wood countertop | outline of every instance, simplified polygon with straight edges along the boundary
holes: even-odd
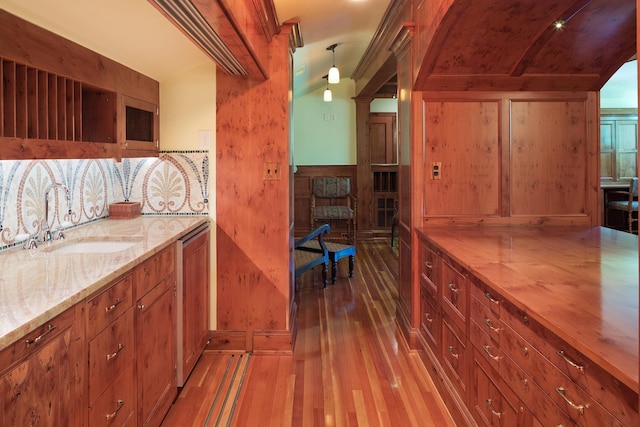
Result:
[[[638,236],[602,227],[576,229],[556,227],[452,227],[428,226],[418,230],[425,238],[450,256],[474,275],[485,282],[526,313],[634,390],[638,391],[639,345],[638,296]]]
[[[90,223],[67,231],[64,240],[40,244],[37,249],[25,250],[19,247],[0,252],[0,342],[0,351],[15,341],[74,305],[171,244],[185,234],[208,221],[208,216],[141,216],[133,219],[119,220],[106,219]],[[108,253],[58,253],[52,250],[62,245],[67,245],[76,241],[99,241],[106,238],[128,240],[135,240],[135,244],[124,250]]]

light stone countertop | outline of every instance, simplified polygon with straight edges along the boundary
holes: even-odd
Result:
[[[0,342],[0,351],[31,331],[40,326],[117,278],[161,250],[173,243],[180,237],[209,220],[209,216],[141,216],[133,219],[123,220],[104,219],[66,231],[64,240],[41,244],[35,250],[24,250],[21,246],[0,252]],[[136,241],[130,248],[110,253],[57,253],[53,250],[62,245],[69,245],[77,241],[108,240]]]

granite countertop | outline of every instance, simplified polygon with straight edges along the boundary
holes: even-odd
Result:
[[[635,390],[638,386],[638,236],[602,227],[585,228],[545,227],[440,227],[431,226],[420,229],[420,233],[477,277],[493,287],[512,303]]]
[[[103,219],[66,231],[64,240],[40,244],[37,249],[25,250],[20,246],[0,252],[0,346],[1,350],[106,285],[156,253],[173,243],[180,237],[209,220],[208,216],[141,216],[133,219],[123,220]],[[108,240],[135,242],[131,246],[123,250],[105,253],[58,253],[54,249],[80,241]]]

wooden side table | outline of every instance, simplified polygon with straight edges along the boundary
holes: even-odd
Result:
[[[325,242],[327,247],[330,263],[331,261],[331,270],[332,284],[335,284],[337,280],[337,266],[340,259],[349,256],[349,277],[353,277],[354,271],[355,246],[352,245],[342,244],[331,242]]]

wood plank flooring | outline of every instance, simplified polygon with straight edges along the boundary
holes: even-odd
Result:
[[[340,260],[337,284],[323,289],[320,270],[307,272],[301,277],[298,295],[299,329],[294,354],[290,356],[262,356],[205,352],[163,423],[163,427],[186,426],[401,426],[447,427],[454,425],[418,355],[408,351],[396,328],[395,319],[398,261],[387,240],[358,242],[354,278],[348,278],[347,260]]]

